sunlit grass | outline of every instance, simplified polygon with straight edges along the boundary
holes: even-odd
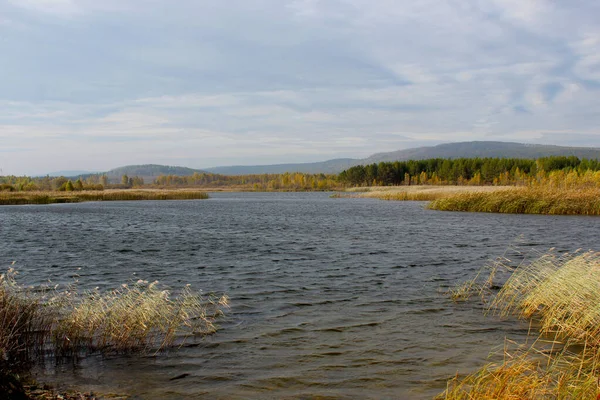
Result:
[[[212,334],[216,331],[215,321],[229,304],[226,296],[203,296],[186,286],[174,295],[156,282],[150,283],[140,280],[134,283],[126,284],[115,290],[102,292],[97,289],[92,291],[78,291],[73,285],[64,290],[53,288],[35,290],[18,285],[15,280],[15,270],[9,269],[0,279],[0,375],[6,375],[21,365],[27,365],[46,355],[60,356],[94,352],[110,353],[133,352],[143,353],[156,352],[177,344],[192,336]]]
[[[363,187],[347,189],[345,193],[339,195],[339,197],[343,197],[374,198],[384,200],[409,201],[430,201],[444,198],[462,193],[481,192],[493,192],[505,189],[507,187],[489,186],[445,186],[423,185],[412,185],[410,186],[387,186]]]
[[[473,192],[450,195],[436,200],[429,204],[428,208],[445,211],[459,211],[480,212],[567,215],[600,215],[600,189],[592,188],[568,189],[560,189],[548,187],[516,187],[511,189],[491,192]]]
[[[503,267],[512,273],[495,296],[488,297],[489,312],[504,317],[514,316],[531,321],[540,334],[532,346],[511,351],[505,350],[502,362],[491,363],[480,370],[465,377],[455,377],[449,381],[447,390],[438,399],[595,399],[600,392],[598,378],[600,374],[600,253],[594,252],[558,254],[551,251],[515,266],[498,262],[493,272]],[[475,279],[448,292],[454,299],[454,292],[462,295],[470,292],[472,288],[482,288],[480,275]],[[547,351],[550,344],[552,351]]]
[[[124,190],[84,191],[63,192],[65,191],[42,191],[20,192],[0,192],[0,205],[46,204],[59,203],[74,203],[90,201],[123,201],[146,200],[180,200],[207,199],[208,195],[206,192],[197,190],[177,190],[128,189]]]

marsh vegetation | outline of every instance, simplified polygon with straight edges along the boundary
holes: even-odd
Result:
[[[455,301],[466,300],[475,294],[486,302],[489,313],[500,317],[516,317],[531,321],[531,343],[509,343],[504,347],[501,360],[484,366],[480,370],[465,377],[457,376],[449,381],[447,390],[438,399],[479,399],[483,400],[500,399],[592,399],[599,395],[600,351],[600,253],[594,252],[557,254],[551,251],[513,266],[507,258],[498,260],[487,266],[479,275],[448,292]],[[496,294],[492,289],[497,272],[510,273],[509,277]]]
[[[44,204],[63,203],[76,203],[90,201],[123,201],[146,200],[182,200],[205,199],[209,197],[206,192],[197,190],[171,190],[131,189],[127,190],[111,189],[113,190],[90,191],[0,191],[0,205]]]
[[[156,282],[138,281],[123,285],[117,289],[106,291],[93,290],[83,291],[78,289],[76,282],[62,289],[58,286],[30,288],[17,284],[15,270],[11,268],[0,276],[0,388],[17,373],[27,372],[33,365],[49,357],[54,359],[98,352],[103,354],[116,353],[157,353],[176,344],[181,344],[189,337],[214,333],[216,329],[215,321],[229,304],[226,296],[202,296],[187,285],[173,293]]]

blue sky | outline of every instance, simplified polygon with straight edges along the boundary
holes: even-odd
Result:
[[[127,164],[156,163],[200,168],[221,165],[316,161],[339,157],[362,157],[378,152],[456,141],[495,140],[600,147],[600,3],[596,0],[245,0],[216,1],[190,0],[0,0],[0,167],[4,174],[35,174],[67,169],[104,170]]]

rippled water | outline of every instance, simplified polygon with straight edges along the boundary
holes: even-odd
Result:
[[[84,286],[115,287],[134,278],[155,279],[174,287],[189,283],[195,288],[228,293],[232,307],[217,334],[157,357],[89,357],[76,364],[41,370],[42,378],[98,390],[131,393],[143,399],[230,398],[361,398],[427,399],[444,389],[448,376],[473,370],[482,365],[491,349],[502,344],[505,337],[523,339],[528,326],[513,320],[505,321],[483,316],[480,303],[453,304],[442,293],[443,289],[469,277],[492,257],[501,255],[509,244],[521,233],[526,238],[522,246],[543,250],[552,247],[566,250],[597,248],[600,226],[598,218],[450,213],[425,210],[421,202],[389,202],[367,199],[331,199],[324,193],[216,193],[207,201],[120,202],[8,207],[0,208],[0,266],[7,266],[16,259],[21,283],[38,284],[47,280],[69,282],[76,273]]]

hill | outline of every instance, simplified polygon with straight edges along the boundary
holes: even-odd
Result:
[[[195,173],[202,173],[206,171],[184,167],[159,165],[155,164],[147,164],[145,165],[132,165],[116,168],[106,172],[106,174],[111,181],[120,180],[123,175],[131,177],[137,176],[142,177],[145,181],[150,182],[155,178],[161,175],[168,175],[189,176]]]
[[[527,144],[511,142],[483,141],[475,141],[471,142],[465,142],[442,144],[436,146],[415,148],[375,154],[361,161],[362,164],[370,164],[385,161],[397,161],[418,160],[436,158],[447,158],[451,159],[458,158],[514,158],[535,159],[550,156],[576,156],[580,158],[596,159],[600,158],[600,149],[587,147],[571,147],[535,144]]]
[[[205,171],[217,174],[230,175],[265,174],[292,172],[313,173],[337,173],[352,166],[356,165],[357,159],[347,159],[334,159],[322,162],[286,164],[265,165],[247,166],[231,166],[208,168]]]
[[[363,159],[341,158],[321,162],[246,166],[228,166],[209,168],[201,170],[184,167],[151,164],[141,165],[132,165],[116,168],[106,172],[111,182],[119,182],[123,175],[142,177],[147,182],[151,182],[160,175],[170,175],[189,176],[195,173],[210,173],[226,175],[238,175],[261,174],[293,172],[312,173],[327,173],[336,174],[355,165],[364,165],[382,162],[416,160],[439,158],[470,158],[474,157],[507,158],[519,158],[534,159],[550,156],[575,156],[579,158],[600,159],[600,148],[582,147],[571,147],[548,145],[490,141],[473,141],[443,144],[432,146],[414,148],[389,152],[377,153]],[[71,170],[70,176],[80,175],[84,177],[88,175],[98,175],[103,173],[76,174]]]
[[[534,159],[550,156],[568,156],[573,155],[581,158],[600,159],[600,149],[587,147],[571,147],[535,144],[527,144],[511,142],[483,141],[474,141],[443,144],[433,146],[421,147],[375,154],[363,159],[337,159],[321,162],[312,163],[245,166],[218,167],[205,169],[209,172],[230,175],[294,172],[315,173],[337,173],[356,165],[364,165],[382,162],[416,160],[439,158],[468,158],[472,157],[509,158],[519,158]]]

